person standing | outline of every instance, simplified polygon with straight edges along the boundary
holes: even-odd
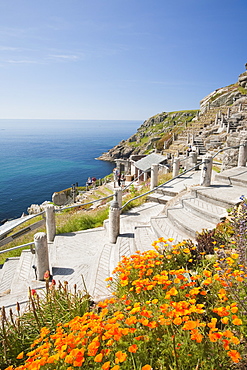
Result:
[[[90,177],[89,176],[86,184],[86,188],[88,191],[88,188],[92,185],[92,181]]]
[[[121,173],[119,173],[117,179],[118,185],[120,188],[121,184]]]

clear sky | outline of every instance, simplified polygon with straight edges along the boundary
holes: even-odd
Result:
[[[216,89],[236,82],[239,74],[244,72],[247,59],[247,0],[4,0],[0,0],[0,118],[101,119],[119,119],[144,120],[160,112],[189,109],[198,109],[200,100]]]

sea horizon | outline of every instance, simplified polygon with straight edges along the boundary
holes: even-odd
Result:
[[[4,219],[20,218],[23,213],[27,214],[27,208],[32,204],[40,204],[46,201],[51,201],[52,193],[65,189],[78,182],[79,186],[84,186],[88,177],[101,178],[111,173],[115,163],[96,160],[102,153],[106,152],[121,141],[126,139],[136,132],[142,121],[134,120],[117,120],[41,119],[0,119],[0,222]]]

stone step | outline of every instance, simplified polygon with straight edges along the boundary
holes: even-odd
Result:
[[[150,223],[157,238],[164,237],[165,239],[172,238],[174,239],[174,244],[180,243],[184,240],[193,239],[188,234],[184,233],[181,229],[182,228],[177,228],[169,219],[166,215],[162,215],[154,217],[150,218]]]
[[[147,197],[147,201],[151,201],[163,204],[165,204],[173,198],[173,196],[169,195],[164,195],[160,193],[154,192],[156,193],[150,193]]]
[[[215,226],[215,224],[205,220],[200,217],[197,216],[188,211],[184,208],[180,206],[176,206],[176,207],[169,209],[168,207],[167,211],[167,215],[172,224],[178,229],[192,238],[195,238],[196,234],[196,232],[200,232],[204,229],[212,230]]]
[[[246,187],[247,185],[247,167],[237,167],[230,169],[223,172],[215,175],[215,180],[222,183],[230,185],[235,185],[239,187]]]
[[[8,294],[1,296],[0,297],[0,307],[4,307],[6,311],[6,315],[8,318],[10,313],[9,310],[11,309],[14,315],[17,315],[17,302],[18,302],[20,309],[20,314],[24,313],[27,309],[29,300],[28,296],[28,292],[24,291],[26,292],[19,292],[16,294]]]
[[[195,215],[213,223],[216,224],[223,220],[227,215],[228,214],[225,208],[217,206],[212,203],[196,198],[189,198],[185,199],[182,199],[182,204],[185,209],[186,210],[193,213]]]
[[[88,289],[95,301],[101,300],[103,298],[101,297],[106,297],[110,296],[111,292],[107,286],[107,281],[106,283],[105,279],[110,277],[112,272],[116,265],[115,263],[114,250],[111,244],[107,243],[108,244],[105,244],[101,252],[97,269],[95,272],[95,275],[92,280],[94,281],[93,288],[92,290],[90,286],[89,289]],[[115,252],[118,248],[119,247],[115,246]]]
[[[28,287],[35,288],[33,287],[40,284],[36,281],[35,269],[31,267],[35,265],[35,255],[29,250],[23,250],[21,254],[19,262],[16,268],[14,276],[11,285],[11,293],[16,293],[20,291],[22,291],[26,289],[28,291]]]
[[[20,259],[19,257],[10,257],[12,258],[7,258],[1,269],[0,288],[0,297],[10,293],[11,291],[11,287],[12,281],[15,275],[17,267],[19,263]]]
[[[135,229],[135,240],[136,250],[143,252],[153,249],[152,243],[156,240],[156,236],[151,227],[152,226],[136,226]]]
[[[174,187],[169,187],[169,185],[163,185],[165,186],[161,186],[154,192],[161,195],[166,196],[171,198],[177,195],[178,193],[177,191],[172,188]]]
[[[207,202],[212,203],[217,206],[224,207],[222,208],[228,209],[232,208],[236,204],[240,202],[240,197],[243,193],[243,188],[238,187],[229,185],[225,185],[219,184],[217,186],[215,182],[213,186],[203,188],[201,187],[195,187],[191,189],[191,193],[193,197],[196,197]]]

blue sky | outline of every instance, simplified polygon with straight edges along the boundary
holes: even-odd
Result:
[[[120,119],[143,120],[160,112],[189,109],[198,109],[200,100],[216,89],[236,82],[239,74],[245,71],[247,44],[246,30],[247,8],[247,0],[76,0],[0,0],[0,118],[101,119]]]

